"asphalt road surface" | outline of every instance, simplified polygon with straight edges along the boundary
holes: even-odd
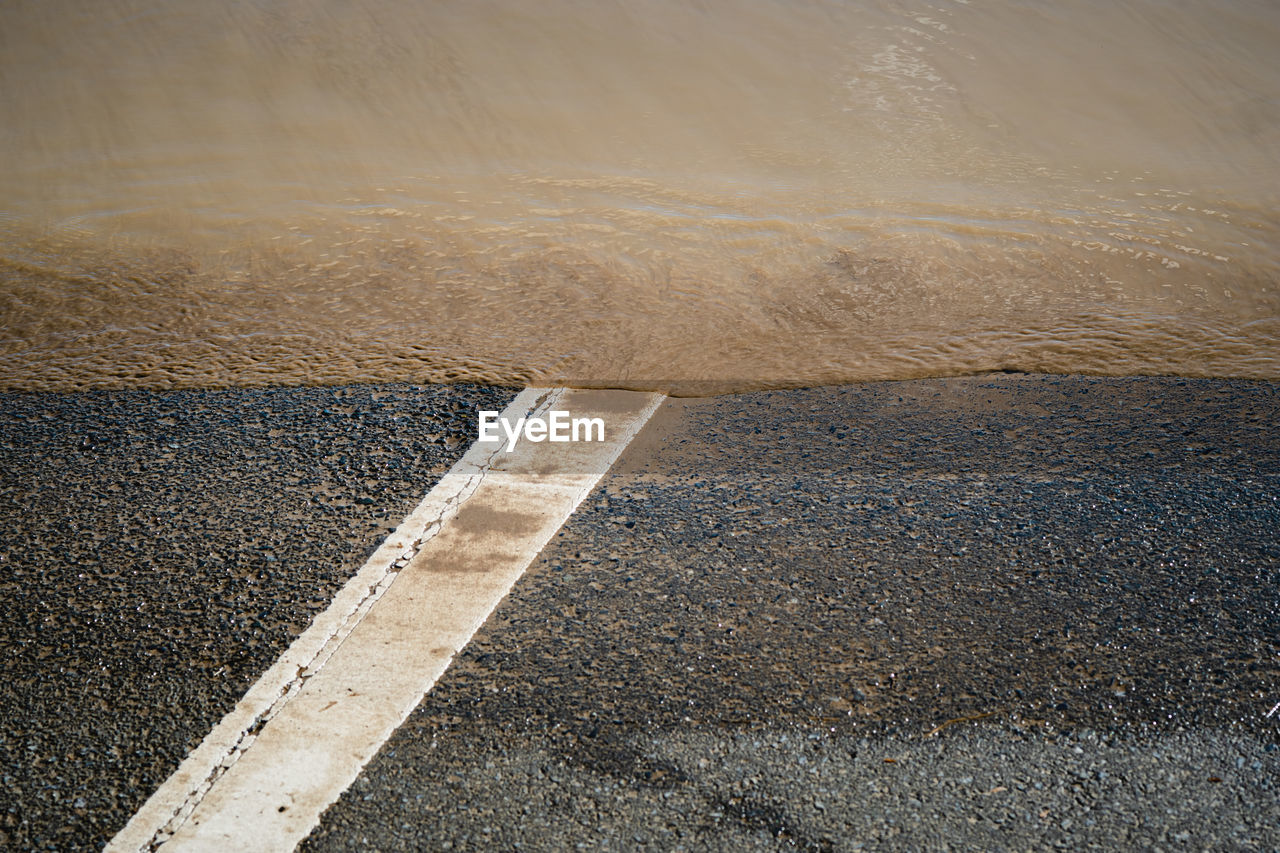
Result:
[[[516,390],[467,387],[355,386],[351,387],[159,393],[5,394],[0,396],[0,648],[5,676],[0,688],[0,849],[100,849],[281,652],[474,438],[475,408],[501,408]]]
[[[548,849],[763,850],[1125,848],[1280,850],[1280,711],[1280,580],[1280,385],[1253,382],[1012,376],[875,384],[667,402],[411,716],[303,844],[303,849]],[[0,396],[1,635],[8,677],[0,688],[1,846],[33,850],[101,847],[474,438],[475,408],[501,408],[513,391],[402,386],[158,394]]]
[[[1276,701],[1280,701],[1280,449],[1277,387],[1253,383],[1014,377],[882,384],[667,403],[428,696],[306,842],[304,849],[622,849],[760,850],[1133,848],[1273,849],[1280,845]]]

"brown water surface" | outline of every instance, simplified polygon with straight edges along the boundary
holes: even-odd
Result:
[[[0,10],[0,388],[54,389],[456,379],[713,390],[1007,370],[1280,378],[1280,6],[1272,2],[888,0],[434,2],[213,0],[190,2],[13,0]]]

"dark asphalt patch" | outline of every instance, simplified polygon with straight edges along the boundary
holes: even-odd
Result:
[[[383,849],[554,847],[582,840],[610,847],[852,849],[857,815],[887,804],[866,793],[822,794],[816,782],[797,803],[760,768],[728,780],[716,778],[717,765],[743,749],[783,762],[782,778],[807,779],[819,760],[846,768],[860,755],[933,755],[960,775],[1007,764],[1011,750],[1082,775],[1059,794],[1034,787],[1038,769],[1013,767],[1007,778],[1027,790],[1004,810],[1025,834],[1010,847],[1041,843],[1049,817],[1064,843],[1207,841],[1232,845],[1276,838],[1274,791],[1276,720],[1264,714],[1280,697],[1280,438],[1280,389],[1275,384],[1225,381],[1014,377],[879,384],[669,403],[551,544],[416,711],[305,843],[308,850],[348,849],[367,841]],[[936,828],[979,819],[978,800],[946,800],[916,789],[868,840],[888,845],[906,822],[935,820],[935,829],[909,836],[927,843]],[[1224,767],[1241,773],[1215,826],[1198,808]],[[1125,796],[1106,800],[1107,759],[1135,768]],[[1164,749],[1189,769],[1175,778],[1137,758]],[[1216,731],[1235,744],[1215,762]],[[964,835],[981,845],[998,836]]]
[[[100,849],[241,696],[474,440],[476,409],[504,407],[516,391],[465,386],[382,385],[329,388],[58,394],[0,394],[0,643],[6,678],[0,688],[0,849]]]

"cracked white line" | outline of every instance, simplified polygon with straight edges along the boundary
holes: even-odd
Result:
[[[611,433],[604,442],[554,445],[525,443],[517,452],[503,452],[501,443],[475,443],[336,597],[109,844],[107,850],[202,849],[292,849],[414,707],[541,549],[661,402],[661,395],[557,389],[526,389],[507,407],[504,417],[530,416],[557,406],[603,415]]]

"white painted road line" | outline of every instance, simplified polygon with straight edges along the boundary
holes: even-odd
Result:
[[[501,415],[511,421],[556,410],[605,420],[605,441],[558,443],[522,441],[509,453],[504,439],[477,441],[349,583],[106,847],[107,851],[172,850],[293,850],[418,703],[546,544],[661,403],[663,395],[618,391],[525,389]]]

